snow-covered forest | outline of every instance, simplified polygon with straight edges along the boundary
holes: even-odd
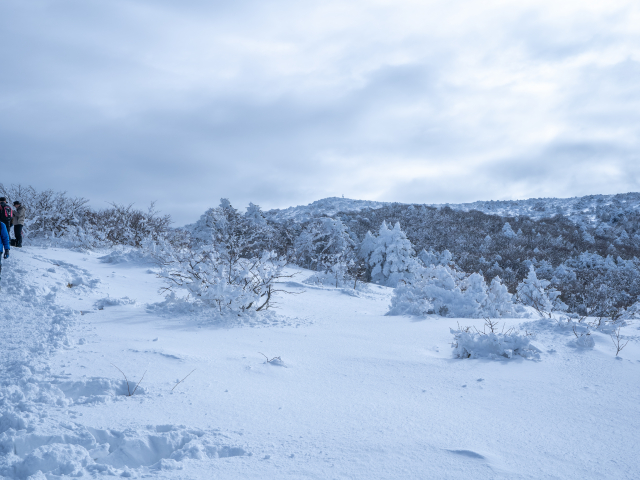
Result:
[[[0,355],[0,478],[41,479],[108,475],[177,478],[265,478],[601,478],[634,478],[639,466],[632,447],[639,420],[633,413],[640,357],[636,321],[640,316],[640,200],[639,194],[440,206],[325,199],[305,207],[266,211],[252,203],[242,210],[223,198],[192,224],[180,226],[157,210],[113,203],[101,211],[91,208],[88,200],[60,192],[0,184],[0,195],[21,201],[27,211],[24,246],[3,262]],[[571,444],[571,459],[544,450],[564,451]],[[585,415],[599,418],[585,423]]]
[[[152,206],[141,211],[130,205],[113,204],[99,212],[88,207],[88,200],[53,191],[37,191],[30,187],[0,185],[0,193],[11,199],[20,197],[30,213],[25,230],[28,244],[90,248],[121,246],[140,247],[163,258],[169,292],[178,286],[192,289],[194,274],[188,265],[227,265],[243,270],[249,260],[254,268],[267,269],[259,275],[268,286],[285,264],[294,264],[317,272],[316,281],[357,288],[358,282],[371,282],[412,292],[420,297],[420,305],[406,305],[406,311],[460,316],[481,317],[494,307],[472,309],[462,316],[456,305],[471,289],[465,284],[475,278],[480,296],[472,301],[482,305],[492,286],[501,285],[517,304],[532,303],[519,293],[533,280],[542,293],[557,292],[551,309],[565,312],[575,318],[594,317],[615,319],[636,310],[640,284],[640,195],[634,193],[611,196],[592,196],[569,200],[543,199],[514,202],[483,202],[442,207],[328,199],[303,207],[264,212],[252,202],[243,213],[226,199],[203,214],[195,224],[173,227],[169,216],[159,214]],[[444,282],[457,294],[444,297],[429,287]],[[190,292],[201,300],[205,292]],[[481,211],[499,210],[500,216]],[[397,303],[410,302],[405,294]],[[226,270],[217,276],[232,278]],[[397,305],[391,311],[405,311]],[[543,309],[550,312],[550,302]]]

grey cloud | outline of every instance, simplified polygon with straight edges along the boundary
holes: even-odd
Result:
[[[385,193],[386,197],[410,203],[450,203],[471,202],[478,199],[493,200],[520,199],[534,197],[566,197],[596,194],[623,193],[640,190],[640,144],[630,148],[613,144],[585,142],[581,143],[557,143],[549,145],[538,153],[525,157],[504,159],[437,179],[417,178],[397,186]],[[457,187],[457,182],[465,185],[465,191],[461,193]]]
[[[156,198],[160,209],[173,214],[179,224],[191,221],[225,195],[239,208],[252,201],[266,208],[289,206],[335,195],[391,201],[430,203],[536,196],[558,196],[638,190],[639,64],[630,58],[604,65],[587,62],[573,68],[565,63],[576,56],[628,41],[623,34],[599,36],[593,18],[561,33],[541,16],[506,15],[499,34],[443,40],[416,31],[387,45],[344,29],[335,38],[321,30],[319,45],[294,44],[270,31],[275,14],[280,30],[290,16],[310,7],[290,3],[230,2],[114,2],[108,6],[79,2],[42,2],[31,8],[8,1],[0,28],[11,42],[0,42],[0,82],[0,157],[8,165],[0,181],[65,190],[91,199],[97,207],[108,201],[135,202],[139,207]],[[522,80],[502,80],[501,75],[515,75],[497,52],[483,57],[481,44],[499,41],[507,52],[515,47],[525,74]],[[276,42],[265,58],[283,63],[272,66],[247,46],[223,43],[213,26],[259,45],[261,39]],[[215,46],[193,52],[195,61],[186,60],[198,37],[189,30],[208,33],[209,20]],[[530,92],[519,87],[530,81],[553,83],[554,93]],[[305,60],[305,47],[316,56],[307,71],[296,63]],[[325,64],[322,59],[326,42],[339,51]],[[556,69],[548,79],[535,80],[541,67]],[[603,175],[602,162],[612,165]]]

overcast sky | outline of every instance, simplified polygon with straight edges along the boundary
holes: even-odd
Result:
[[[180,225],[194,220],[225,196],[238,208],[251,201],[267,209],[308,203],[329,196],[401,202],[436,203],[640,191],[640,2],[609,0],[414,1],[314,0],[301,1],[3,0],[0,4],[0,183],[30,184],[90,198],[93,206],[104,207],[109,200],[145,206],[152,199]]]

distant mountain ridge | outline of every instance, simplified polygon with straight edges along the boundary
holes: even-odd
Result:
[[[376,209],[384,206],[391,205],[391,202],[381,202],[366,200],[358,200],[339,197],[330,197],[315,201],[305,206],[299,206],[289,207],[285,209],[274,209],[264,212],[266,216],[275,221],[282,222],[288,220],[294,220],[298,222],[303,222],[313,218],[324,216],[333,216],[340,212],[357,212],[367,208]]]
[[[608,211],[612,213],[620,211],[640,211],[640,191],[620,194],[604,195],[592,195],[568,198],[533,198],[522,200],[493,200],[454,204],[449,203],[441,204],[411,204],[439,208],[449,207],[454,210],[465,211],[477,210],[487,214],[502,216],[527,216],[533,219],[547,218],[559,214],[570,218],[575,221],[593,221],[598,212]],[[268,218],[280,222],[290,220],[301,222],[322,216],[333,216],[340,212],[358,212],[365,209],[377,209],[400,202],[381,202],[365,200],[357,200],[338,197],[329,197],[313,202],[309,205],[270,210],[265,213]]]

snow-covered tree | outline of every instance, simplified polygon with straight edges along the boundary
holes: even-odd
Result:
[[[406,280],[410,278],[417,265],[414,257],[415,253],[410,242],[398,223],[390,230],[384,221],[380,228],[379,233],[376,239],[376,245],[369,258],[369,263],[371,267],[371,281],[383,285],[394,287],[402,280]]]
[[[499,317],[511,317],[515,315],[515,310],[511,295],[508,291],[506,286],[502,282],[499,276],[497,276],[492,279],[487,291],[487,297],[482,307],[483,313],[487,316],[494,318]]]
[[[509,239],[513,239],[517,238],[517,235],[513,230],[508,222],[506,222],[503,227],[501,232],[505,237]]]
[[[245,212],[244,216],[254,224],[260,226],[265,226],[267,222],[261,209],[260,206],[254,204],[250,202],[246,212]]]
[[[195,224],[191,225],[188,229],[194,242],[201,244],[223,243],[227,244],[234,236],[239,237],[241,232],[244,230],[241,225],[243,218],[239,213],[231,204],[228,199],[222,198],[218,207],[208,209]]]
[[[364,262],[365,268],[365,275],[366,281],[371,281],[371,271],[370,258],[372,253],[376,249],[377,243],[376,237],[372,235],[370,231],[367,231],[363,240],[360,245],[358,249],[358,258]]]
[[[550,281],[537,278],[535,268],[531,266],[527,277],[517,287],[517,300],[524,305],[533,307],[540,315],[547,315],[551,316],[551,312],[559,310],[563,311],[568,308],[560,299],[561,293],[552,286]]]
[[[209,209],[204,213],[196,223],[185,227],[190,236],[190,241],[196,246],[211,244],[215,245],[218,252],[223,255],[228,251],[233,251],[235,255],[247,258],[259,256],[265,251],[283,250],[280,247],[286,239],[281,238],[273,227],[268,224],[259,206],[251,203],[244,215],[239,213],[231,204],[228,199],[222,198],[218,207]]]
[[[459,310],[463,312],[465,317],[475,317],[484,312],[483,309],[488,299],[487,292],[487,286],[482,276],[477,273],[473,273],[460,281],[459,286],[464,302],[460,307]]]
[[[316,270],[329,270],[338,262],[348,263],[349,258],[355,246],[354,242],[349,235],[347,229],[339,219],[326,217],[312,220],[304,229],[295,242],[295,246],[298,260],[304,267]]]
[[[430,248],[427,252],[424,248],[417,257],[423,262],[424,266],[449,265],[453,265],[452,255],[447,249],[440,253],[434,251]]]

